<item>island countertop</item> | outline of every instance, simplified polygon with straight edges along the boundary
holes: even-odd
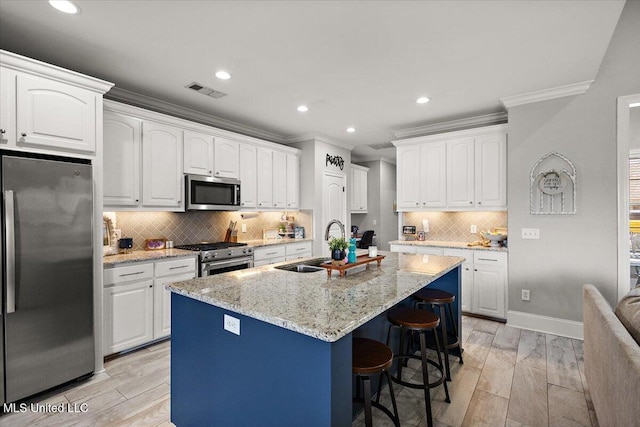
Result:
[[[292,264],[292,261],[167,284],[166,288],[175,293],[215,306],[328,342],[334,342],[338,340],[460,265],[464,259],[459,257],[446,257],[431,255],[394,253],[378,252],[386,257],[379,268],[373,263],[364,271],[343,277],[327,277],[325,270],[312,273],[298,273],[276,269],[277,265]],[[294,263],[305,263],[303,258]]]

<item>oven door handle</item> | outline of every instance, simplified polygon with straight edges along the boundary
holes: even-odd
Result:
[[[223,267],[229,267],[241,265],[246,264],[251,267],[253,263],[252,257],[244,257],[246,258],[235,259],[224,261],[206,262],[202,264],[201,272],[202,271],[204,277],[204,273]]]

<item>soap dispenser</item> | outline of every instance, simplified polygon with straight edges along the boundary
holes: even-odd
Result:
[[[356,261],[356,242],[355,238],[351,238],[350,241],[348,257],[347,256],[348,263],[355,263]]]

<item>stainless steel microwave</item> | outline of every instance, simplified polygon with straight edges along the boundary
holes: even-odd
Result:
[[[185,179],[186,185],[186,210],[236,210],[240,209],[240,181],[236,179],[226,178],[218,178],[194,175],[186,175]]]

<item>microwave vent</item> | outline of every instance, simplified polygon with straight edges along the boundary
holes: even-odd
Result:
[[[205,86],[200,84],[196,82],[194,82],[184,86],[204,95],[217,99],[227,96],[227,94]]]

